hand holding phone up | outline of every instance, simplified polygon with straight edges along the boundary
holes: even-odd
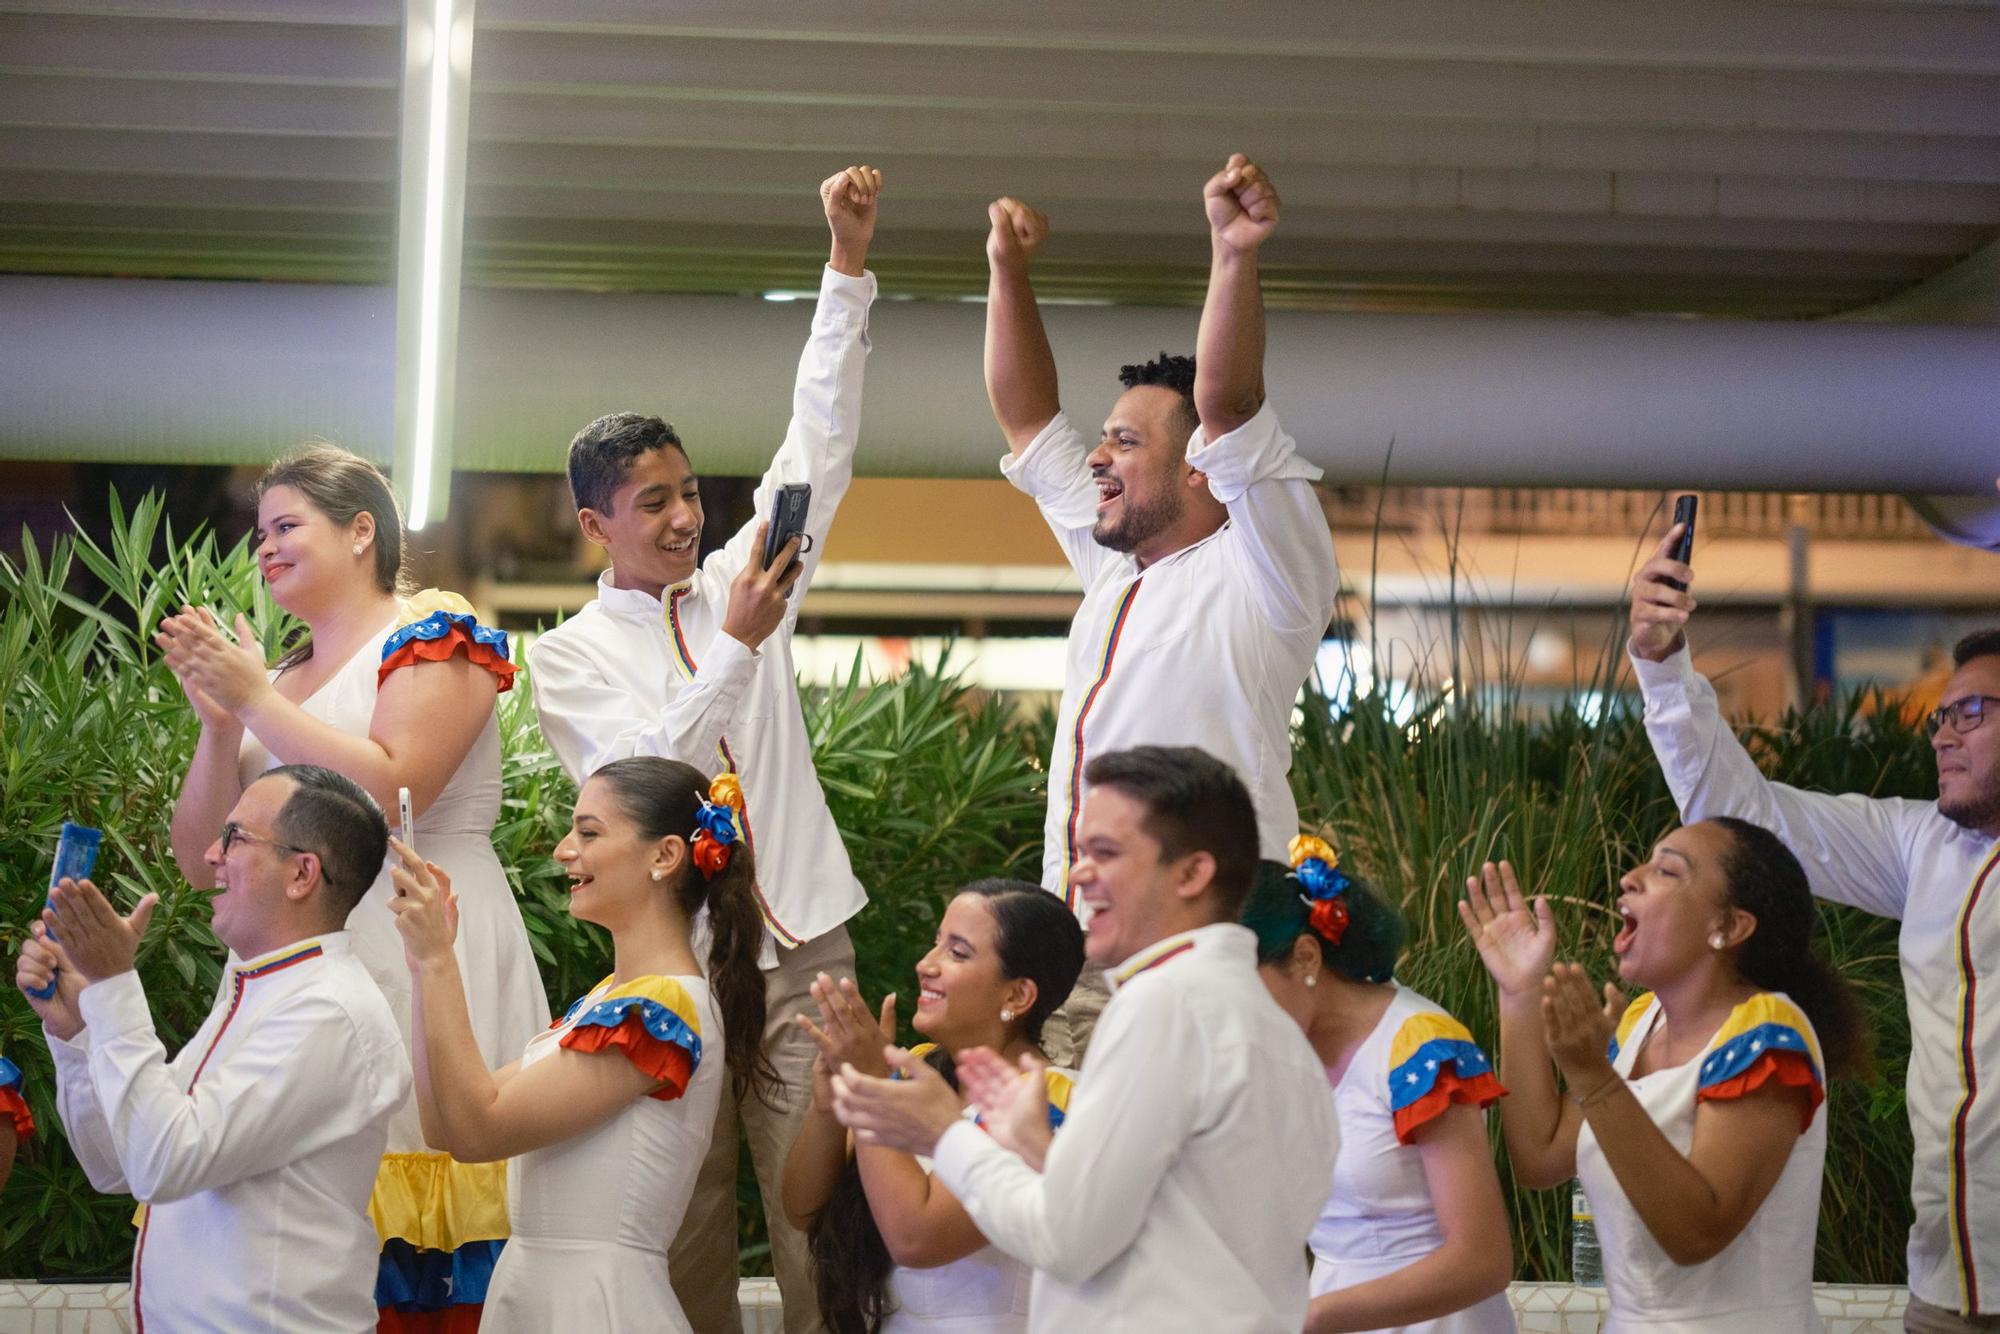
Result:
[[[1685,647],[1685,628],[1697,604],[1687,588],[1692,576],[1694,497],[1685,495],[1676,507],[1675,521],[1650,558],[1634,574],[1630,587],[1629,651],[1635,658],[1658,663]]]
[[[782,624],[790,610],[789,594],[803,572],[803,563],[796,559],[802,540],[796,535],[781,545],[767,562],[766,552],[769,522],[760,524],[744,567],[731,584],[722,630],[753,651]]]

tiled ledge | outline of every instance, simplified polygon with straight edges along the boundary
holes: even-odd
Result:
[[[1509,1296],[1521,1334],[1597,1334],[1607,1309],[1604,1289],[1562,1284],[1517,1283],[1510,1285]],[[1841,1286],[1815,1285],[1816,1305],[1827,1334],[1901,1334],[1907,1288],[1886,1286]]]
[[[130,1334],[127,1284],[47,1284],[0,1281],[0,1334]],[[1508,1292],[1523,1334],[1596,1334],[1604,1313],[1604,1290],[1561,1284],[1516,1284]],[[1839,1287],[1821,1284],[1816,1290],[1818,1308],[1828,1334],[1900,1334],[1906,1290],[1899,1287]],[[774,1280],[746,1278],[741,1285],[744,1334],[781,1334],[780,1304]]]

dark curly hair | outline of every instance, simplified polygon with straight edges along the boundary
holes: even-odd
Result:
[[[1194,396],[1197,366],[1193,357],[1175,355],[1162,351],[1158,357],[1145,363],[1125,365],[1120,369],[1118,379],[1126,389],[1149,386],[1160,387],[1174,391],[1180,398],[1185,435],[1190,438],[1200,423]]]

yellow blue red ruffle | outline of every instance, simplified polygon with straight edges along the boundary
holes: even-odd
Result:
[[[1632,1000],[1621,1017],[1607,1046],[1607,1060],[1615,1061],[1621,1048],[1629,1039],[1654,997],[1653,992],[1644,992]]]
[[[410,1152],[383,1155],[368,1209],[382,1243],[399,1239],[423,1250],[451,1251],[471,1242],[505,1239],[509,1234],[505,1162],[461,1163],[442,1153]]]
[[[1697,1101],[1726,1100],[1741,1097],[1771,1081],[1807,1092],[1807,1104],[1801,1120],[1801,1132],[1808,1128],[1825,1095],[1819,1055],[1809,1021],[1790,999],[1771,993],[1760,993],[1736,1007],[1712,1041],[1700,1067]]]
[[[1484,1108],[1506,1093],[1493,1074],[1491,1062],[1463,1025],[1445,1013],[1425,1012],[1407,1018],[1391,1040],[1388,1080],[1392,1118],[1398,1142],[1408,1145],[1416,1130],[1457,1103]]]
[[[662,1085],[649,1096],[664,1101],[679,1098],[686,1090],[702,1058],[699,1011],[681,983],[672,978],[654,975],[631,980],[600,996],[593,992],[574,1005],[561,1023],[573,1025],[559,1040],[562,1047],[587,1052],[615,1049]]]
[[[23,1076],[18,1066],[5,1057],[0,1057],[0,1120],[11,1121],[17,1140],[24,1142],[34,1135],[35,1123],[23,1096]]]
[[[1060,1129],[1065,1119],[1074,1085],[1074,1078],[1066,1072],[1051,1067],[1044,1071],[1049,1107],[1048,1119],[1052,1131]]]
[[[487,1283],[508,1235],[505,1162],[461,1163],[440,1152],[386,1153],[379,1168],[368,1211],[382,1243],[375,1288],[380,1330],[404,1334],[462,1334],[477,1328]]]
[[[378,684],[397,668],[425,661],[444,661],[459,655],[494,674],[501,694],[511,689],[517,669],[510,659],[508,634],[479,623],[470,604],[455,594],[430,588],[406,600],[400,625],[385,641],[378,673]]]

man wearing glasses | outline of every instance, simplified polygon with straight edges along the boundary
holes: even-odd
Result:
[[[148,894],[123,918],[90,881],[63,880],[21,950],[16,980],[43,1023],[58,1079],[58,1111],[78,1159],[101,1192],[128,1192],[149,1206],[135,1245],[131,1286],[135,1330],[358,1331],[374,1328],[378,1240],[367,1209],[391,1114],[410,1093],[410,1064],[386,1000],[349,948],[344,922],[384,862],[387,822],[365,790],[329,769],[301,765],[276,768],[246,787],[204,860],[216,871],[211,921],[229,955],[217,1004],[194,1036],[170,1061],[155,1030],[134,961],[159,896]]]
[[[1935,802],[1812,793],[1767,780],[1720,717],[1713,688],[1691,667],[1684,631],[1696,601],[1686,590],[1694,571],[1670,555],[1680,533],[1677,526],[1632,580],[1629,649],[1644,698],[1648,736],[1685,821],[1733,815],[1775,830],[1804,864],[1816,895],[1901,921],[1899,952],[1912,1036],[1906,1103],[1915,1145],[1912,1190],[1915,1217],[1907,1252],[1911,1298],[1904,1322],[1911,1334],[2000,1328],[2000,1179],[1989,1165],[2000,1138],[2000,877],[2000,628],[1967,636],[1954,649],[1955,668],[1929,721],[1940,790]]]

